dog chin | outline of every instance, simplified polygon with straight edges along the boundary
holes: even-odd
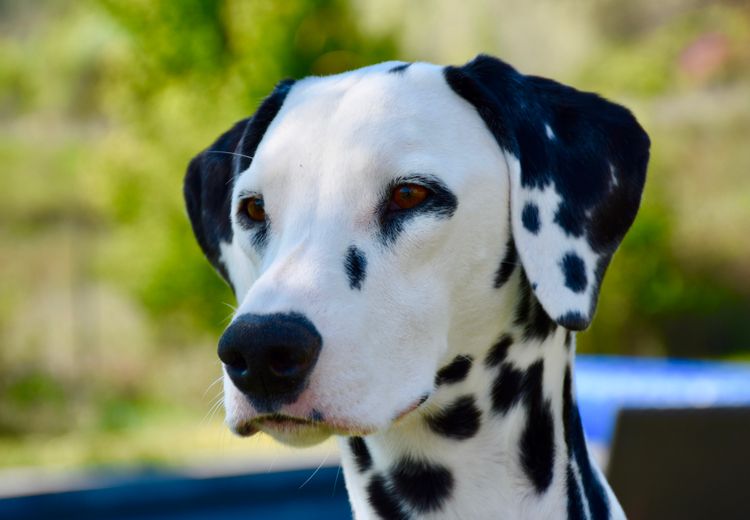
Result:
[[[278,441],[284,444],[295,447],[306,447],[318,444],[329,438],[333,433],[329,427],[321,424],[298,424],[294,423],[286,424],[274,421],[273,423],[264,423],[257,426],[259,430],[269,435]]]

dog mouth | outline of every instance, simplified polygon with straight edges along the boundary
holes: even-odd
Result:
[[[288,442],[290,438],[298,439],[311,438],[324,438],[332,435],[347,436],[365,436],[373,433],[379,429],[374,426],[357,424],[333,418],[313,417],[304,418],[285,414],[273,413],[258,416],[230,426],[231,431],[242,437],[248,437],[260,432],[266,433],[280,440],[285,438]],[[426,394],[395,415],[393,422],[398,423],[421,407],[430,395]]]
[[[321,436],[340,435],[345,436],[358,435],[369,435],[375,431],[374,427],[358,425],[331,419],[317,419],[303,418],[282,414],[270,414],[261,416],[232,427],[234,433],[245,438],[259,432],[263,432],[275,437],[282,436],[286,438],[290,436]]]

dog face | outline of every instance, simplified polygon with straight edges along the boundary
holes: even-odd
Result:
[[[523,76],[496,59],[481,57],[461,68],[386,63],[335,76],[280,83],[252,118],[241,121],[190,163],[184,192],[195,235],[210,261],[233,287],[240,306],[220,342],[219,353],[224,363],[227,422],[236,433],[249,434],[259,429],[293,445],[317,442],[333,433],[362,434],[385,428],[432,393],[436,371],[456,341],[490,341],[513,307],[502,287],[518,255],[543,311],[559,324],[577,330],[589,324],[605,267],[633,218],[640,200],[649,141],[626,109],[546,80]]]

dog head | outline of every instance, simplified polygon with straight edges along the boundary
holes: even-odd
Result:
[[[631,114],[621,106],[542,78],[521,75],[503,62],[481,55],[463,67],[386,63],[342,74],[280,83],[252,117],[241,121],[190,162],[185,181],[185,198],[194,233],[207,258],[232,287],[240,306],[220,341],[219,354],[224,364],[227,422],[236,433],[248,434],[261,429],[288,443],[312,443],[335,433],[368,433],[385,427],[420,403],[433,389],[436,370],[449,354],[449,344],[487,339],[485,330],[495,334],[514,307],[504,286],[518,261],[548,323],[579,331],[591,322],[605,268],[637,213],[645,176],[650,141]]]

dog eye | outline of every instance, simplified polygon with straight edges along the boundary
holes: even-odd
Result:
[[[264,200],[260,197],[250,197],[244,201],[244,205],[245,211],[247,215],[251,220],[256,221],[264,221],[266,217],[264,207]]]
[[[393,190],[391,196],[389,210],[405,210],[413,208],[424,202],[430,194],[429,188],[413,183],[407,183],[396,186]]]

